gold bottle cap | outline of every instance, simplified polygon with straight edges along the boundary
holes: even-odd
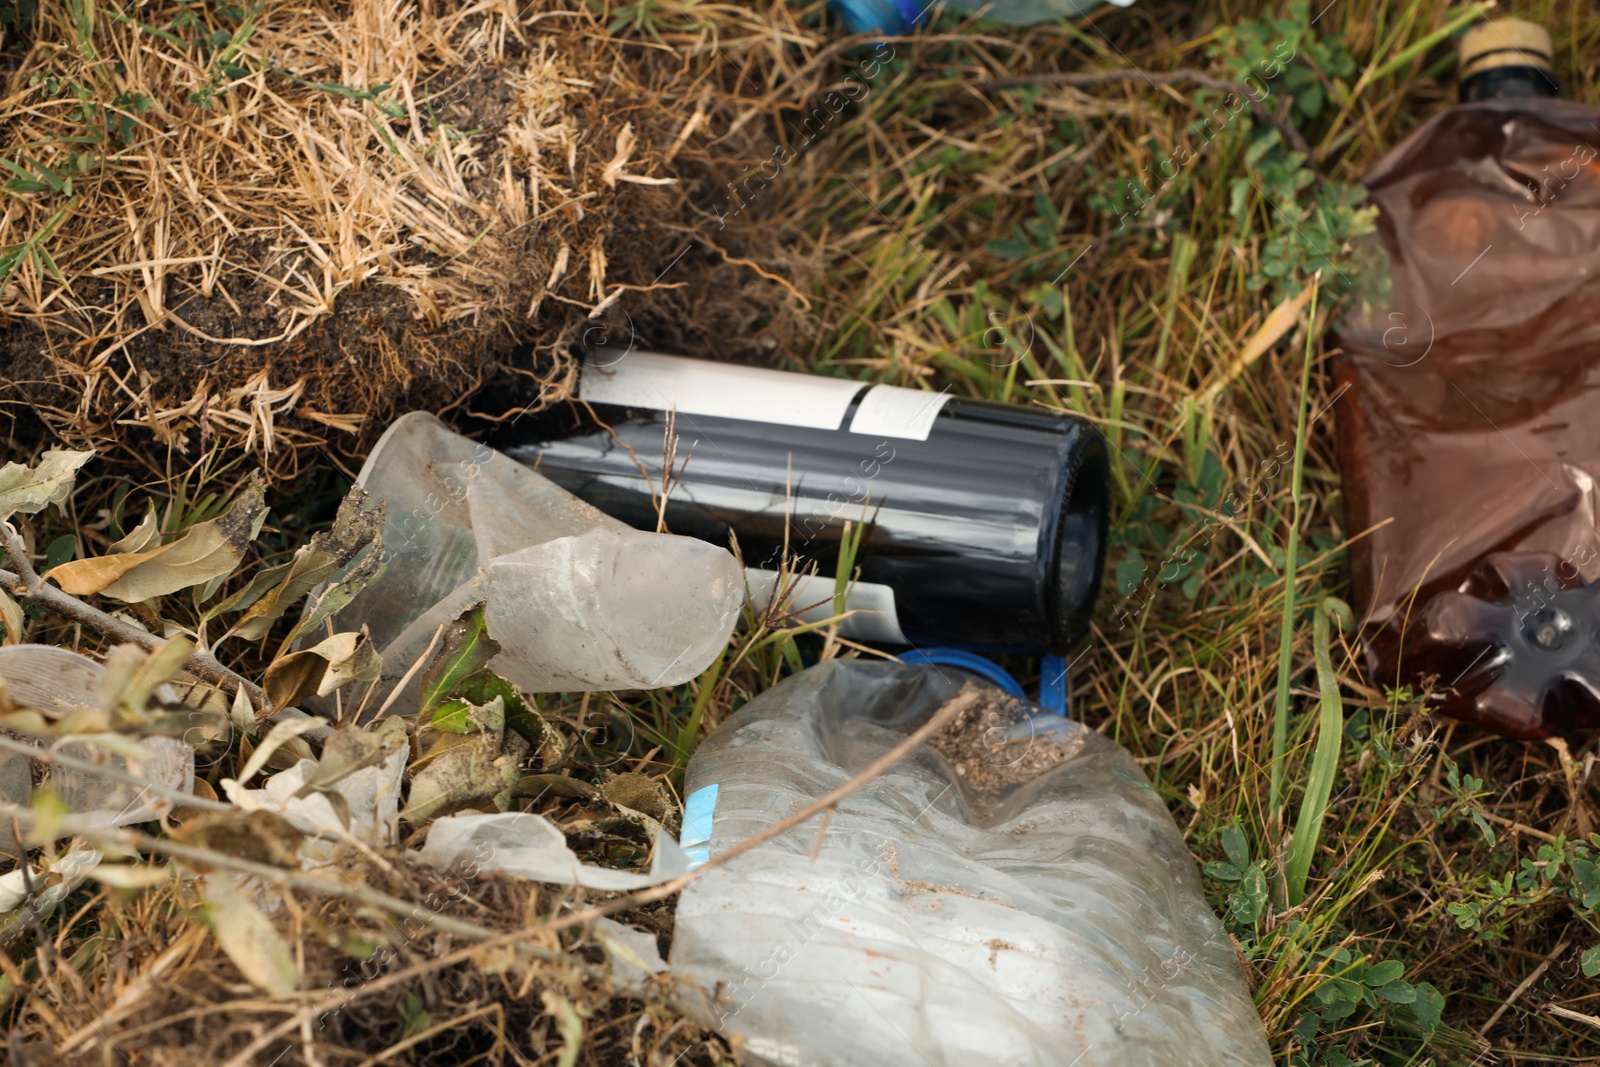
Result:
[[[1531,66],[1547,72],[1552,70],[1553,47],[1551,37],[1544,27],[1528,21],[1507,18],[1478,23],[1465,33],[1459,44],[1460,78],[1464,79],[1491,69],[1509,66]]]

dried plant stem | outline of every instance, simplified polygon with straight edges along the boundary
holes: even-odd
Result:
[[[351,880],[339,881],[308,875],[241,858],[207,848],[184,844],[132,830],[85,825],[70,815],[59,823],[60,829],[104,845],[166,855],[200,869],[221,869],[257,878],[270,887],[342,898],[408,918],[414,918],[418,904],[386,893],[370,885]],[[489,946],[504,945],[541,961],[571,966],[583,972],[587,980],[605,984],[610,980],[608,968],[588,963],[561,950],[529,941],[527,930],[507,934],[432,911],[427,923],[437,930],[470,939],[474,944],[415,967],[315,1000],[283,1024],[265,1033],[230,1063],[249,1063],[250,1056],[278,1037],[337,1006],[430,971],[469,959]],[[667,1006],[682,1015],[691,1007],[668,992],[640,988],[629,993]],[[0,820],[13,820],[28,828],[38,820],[32,809],[16,805],[0,805]],[[552,926],[570,927],[578,921],[568,916],[553,920]]]
[[[982,698],[977,686],[967,685],[923,725],[838,788],[804,808],[730,848],[696,870],[662,884],[577,912],[555,917],[547,926],[568,928],[673,895],[702,874],[723,865],[824,812],[831,814],[837,805],[908,756],[952,720]],[[264,883],[281,889],[320,893],[378,907],[397,915],[412,916],[417,905],[362,883],[332,881],[133,831],[76,826],[71,816],[61,821],[60,828],[98,842],[150,853],[159,853],[193,865],[222,869],[261,878]],[[491,945],[506,945],[540,960],[576,966],[595,982],[610,981],[608,972],[555,949],[526,941],[526,931],[506,934],[435,912],[428,921],[440,931],[471,939],[474,944],[425,964],[316,1000],[286,1021],[262,1034],[228,1063],[243,1065],[268,1044],[333,1008],[423,973],[469,959]],[[631,993],[658,1002],[681,1014],[693,1014],[701,1007],[672,992],[645,988]],[[12,818],[25,828],[37,821],[31,809],[12,804],[0,806],[0,819]]]
[[[20,537],[10,523],[0,522],[0,540],[16,572],[0,569],[0,584],[18,598],[30,600],[113,641],[134,644],[150,652],[165,644],[165,639],[118,619],[47,583],[34,571]],[[270,713],[269,703],[260,688],[219,662],[210,652],[196,649],[184,663],[185,670],[231,694],[242,689],[260,716]]]

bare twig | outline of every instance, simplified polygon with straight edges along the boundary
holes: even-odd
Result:
[[[1131,81],[1144,81],[1159,85],[1178,85],[1187,84],[1223,92],[1238,92],[1250,103],[1253,113],[1262,121],[1280,133],[1293,150],[1304,155],[1308,166],[1312,166],[1312,148],[1297,129],[1277,116],[1242,83],[1233,82],[1193,69],[1164,72],[1147,72],[1137,69],[1129,68],[1091,72],[1055,72],[1005,77],[981,82],[980,87],[989,91],[1026,86],[1062,85],[1076,87],[1093,87]]]
[[[140,629],[82,601],[45,581],[34,571],[20,537],[9,523],[0,522],[0,539],[15,571],[0,570],[0,584],[17,597],[30,600],[113,641],[134,644],[151,652],[164,644],[166,639]],[[271,710],[263,691],[242,676],[220,663],[209,651],[196,649],[184,664],[186,671],[232,694],[242,689],[262,716]]]
[[[1600,1017],[1575,1011],[1558,1005],[1548,1005],[1545,1010],[1556,1016],[1586,1023],[1600,1029]]]
[[[669,881],[560,918],[562,923],[581,923],[607,916],[671,896],[705,873],[725,865],[734,859],[824,812],[831,814],[837,805],[909,755],[956,717],[982,699],[982,692],[975,684],[969,683],[923,725],[847,782],[811,804],[715,856],[698,868]]]
[[[1502,1016],[1548,969],[1552,964],[1569,946],[1570,942],[1563,939],[1524,980],[1515,988],[1510,996],[1503,1001],[1490,1017],[1478,1030],[1479,1037],[1486,1036]]]
[[[0,521],[0,538],[6,553],[18,571],[18,576],[14,580],[22,584],[12,592],[21,595],[33,595],[43,586],[43,581],[33,568],[27,554],[26,547],[16,529],[7,521]]]

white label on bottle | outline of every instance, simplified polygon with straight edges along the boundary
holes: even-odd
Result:
[[[837,431],[850,405],[863,386],[858,382],[637,351],[598,350],[590,356],[580,379],[579,398],[594,403],[660,410],[676,409],[680,414],[720,417]]]
[[[858,407],[850,425],[850,432],[883,437],[891,437],[926,441],[940,409],[950,398],[949,392],[932,392],[879,384],[869,390]]]
[[[846,611],[854,612],[840,623],[840,634],[853,639],[902,644],[908,643],[899,625],[893,589],[886,585],[858,581],[852,587],[846,602]],[[833,617],[834,578],[810,575],[797,578],[790,574],[789,581],[794,587],[788,606],[798,620],[807,623],[820,622]],[[778,589],[779,572],[758,568],[747,568],[746,572],[751,601],[757,611],[766,610]]]

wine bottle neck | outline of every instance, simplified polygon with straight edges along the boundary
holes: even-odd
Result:
[[[1553,74],[1553,47],[1549,33],[1539,24],[1512,18],[1488,21],[1477,24],[1463,36],[1459,49],[1459,90],[1462,103],[1497,99],[1560,96],[1560,88]]]
[[[1460,99],[1465,103],[1497,99],[1538,98],[1554,98],[1560,96],[1559,86],[1549,72],[1534,66],[1515,65],[1489,69],[1460,82]]]

